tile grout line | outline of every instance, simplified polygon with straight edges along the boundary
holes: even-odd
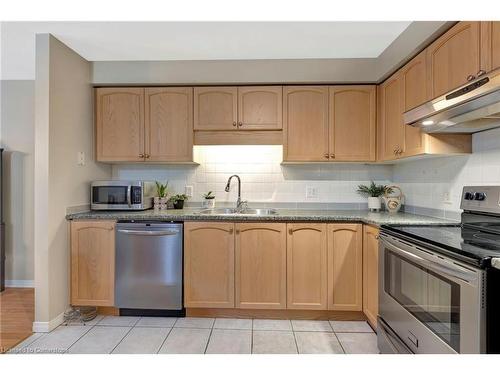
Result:
[[[204,353],[205,355],[208,348],[213,331],[215,325],[216,319],[217,318],[214,318],[211,329],[210,328],[210,332],[205,348],[203,355]]]
[[[343,352],[343,354],[347,354],[345,349],[341,342],[341,341],[338,336],[337,333],[334,328],[332,324],[331,325],[331,321],[329,321],[329,323],[332,328],[332,330]]]
[[[91,331],[97,326],[95,325],[94,325],[82,335],[73,343],[64,351],[64,353],[68,353],[69,350],[79,341]]]
[[[166,336],[159,347],[156,353],[156,354],[160,354],[159,353],[161,349],[165,343],[167,339],[171,333],[174,328],[174,326],[170,327],[164,327],[166,328],[170,328]],[[174,324],[175,326],[175,321]]]
[[[251,343],[250,354],[253,354],[254,347],[253,343],[254,335],[253,324],[254,326],[254,320],[252,317],[251,322]]]
[[[118,342],[108,354],[114,353],[113,352],[126,337],[127,337],[134,327],[135,326],[129,326],[129,329],[119,342]],[[126,326],[125,327],[126,329]]]

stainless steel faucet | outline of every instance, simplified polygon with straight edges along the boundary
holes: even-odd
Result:
[[[241,198],[241,180],[239,176],[237,175],[233,175],[231,176],[230,176],[227,182],[225,189],[226,193],[230,191],[230,184],[233,177],[237,178],[238,182],[238,196],[236,204],[236,208],[239,212],[245,209],[247,204],[247,201],[242,201]]]

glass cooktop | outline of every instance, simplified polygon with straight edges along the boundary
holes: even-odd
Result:
[[[381,227],[388,231],[418,240],[418,241],[432,245],[438,248],[437,250],[447,255],[474,265],[482,267],[486,267],[490,265],[492,257],[500,257],[500,234],[490,233],[471,228],[463,228],[459,225],[447,226],[418,226],[391,225]]]

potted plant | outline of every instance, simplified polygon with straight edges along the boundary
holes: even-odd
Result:
[[[168,198],[167,200],[168,190],[168,180],[165,185],[161,183],[157,181],[156,180],[157,197],[154,198],[154,208],[162,210],[167,208],[167,204]]]
[[[175,209],[183,209],[184,205],[184,203],[188,198],[188,196],[184,194],[177,194],[170,197],[169,201],[172,202]]]
[[[370,186],[363,185],[359,185],[357,191],[359,194],[368,197],[368,207],[370,211],[380,211],[381,207],[381,196],[387,193],[389,194],[392,192],[392,188],[385,185],[376,185],[372,180]]]
[[[203,195],[205,200],[203,203],[203,206],[207,208],[214,208],[215,206],[215,196],[212,191],[210,191]]]

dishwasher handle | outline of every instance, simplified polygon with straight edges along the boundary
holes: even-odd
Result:
[[[117,232],[120,233],[131,235],[146,236],[161,236],[176,235],[180,233],[178,230],[171,230],[151,231],[131,230],[122,229],[118,229]]]

